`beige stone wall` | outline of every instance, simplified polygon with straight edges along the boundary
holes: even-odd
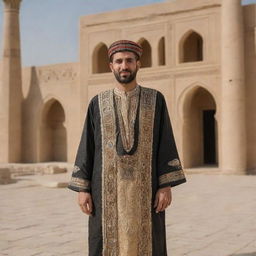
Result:
[[[109,71],[107,60],[107,48],[113,41],[121,39],[128,39],[140,42],[144,49],[143,66],[138,74],[138,81],[140,85],[158,89],[165,95],[178,147],[183,164],[187,168],[196,167],[215,163],[218,167],[221,163],[222,122],[223,95],[221,51],[222,47],[221,28],[221,2],[227,0],[175,0],[162,3],[99,14],[86,16],[80,19],[80,58],[78,63],[68,63],[38,67],[31,67],[23,68],[22,79],[23,104],[22,135],[22,162],[63,161],[73,162],[79,141],[88,103],[91,98],[101,91],[114,87],[115,83],[114,77]],[[256,173],[256,117],[255,113],[256,105],[256,74],[255,70],[256,62],[256,4],[243,7],[245,39],[245,76],[247,152],[247,167],[250,173]],[[206,142],[205,136],[211,137],[210,142]],[[205,130],[212,130],[210,136]]]
[[[77,100],[79,96],[78,83],[78,65],[75,63],[68,63],[62,64],[39,67],[31,67],[23,69],[23,92],[24,96],[23,107],[23,118],[22,122],[23,132],[22,136],[23,140],[23,147],[22,157],[24,162],[59,161],[66,161],[73,162],[78,141],[78,135],[80,132],[80,123],[79,108],[79,101]]]
[[[99,48],[103,49],[100,54],[104,54],[104,46],[108,47],[113,41],[124,38],[144,43],[146,39],[152,50],[144,53],[147,57],[151,54],[151,67],[142,68],[138,75],[138,80],[141,85],[158,89],[165,95],[167,102],[179,150],[186,167],[199,166],[203,164],[202,131],[200,127],[202,121],[201,110],[210,108],[204,103],[209,97],[213,99],[212,108],[218,111],[220,88],[220,1],[181,1],[151,5],[142,7],[83,17],[81,23],[80,61],[81,65],[81,85],[87,84],[88,91],[84,88],[83,95],[89,99],[101,91],[115,86],[112,73],[96,73],[92,63],[97,62],[97,52]],[[194,61],[182,63],[184,52],[192,52],[194,47],[183,50],[186,41],[193,32],[202,39],[202,61]],[[159,43],[163,37],[165,42],[165,66],[159,59]],[[206,95],[199,98],[202,102],[200,109],[197,102],[193,99],[199,86]],[[187,138],[187,133],[191,133],[188,128],[184,128],[184,122],[195,122],[193,131],[194,137]],[[197,119],[190,118],[190,113],[184,110],[193,109],[195,115],[199,115]],[[188,149],[198,141],[198,148],[195,152]],[[217,155],[215,160],[218,161],[218,143],[216,138]],[[188,43],[189,47],[193,42],[193,36]],[[219,124],[217,119],[216,123],[217,129]],[[193,60],[194,56],[187,56]]]
[[[256,173],[256,132],[255,134],[256,128],[256,85],[256,68],[255,70],[256,64],[256,5],[244,6],[245,35],[245,57],[246,91],[246,102],[247,134],[247,164],[248,168],[251,173]]]

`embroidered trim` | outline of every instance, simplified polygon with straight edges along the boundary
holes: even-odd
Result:
[[[168,165],[174,167],[180,167],[181,165],[180,160],[176,158],[177,159],[174,159],[168,162]]]
[[[89,180],[85,180],[77,177],[71,177],[71,181],[69,183],[70,186],[76,187],[80,189],[90,189],[90,182]]]
[[[79,170],[80,172],[80,167],[79,167],[75,165],[73,168],[73,172],[74,174],[78,172]]]
[[[134,128],[137,111],[138,104],[139,98],[140,88],[138,85],[127,97],[119,94],[122,92],[117,93],[115,90],[116,88],[114,90],[116,94],[115,96],[117,108],[117,112],[120,128],[121,137],[123,146],[124,148],[127,152],[131,150],[134,144]]]
[[[118,235],[117,195],[117,190],[115,158],[116,139],[115,128],[115,117],[113,97],[113,90],[109,90],[99,94],[99,106],[101,119],[102,141],[102,221],[103,243],[103,256],[119,256]]]
[[[137,86],[132,90],[127,92],[123,91],[116,87],[115,89],[114,87],[114,93],[119,96],[122,97],[131,97],[139,93],[139,89],[140,87],[139,85],[135,85]]]
[[[152,255],[152,224],[151,213],[152,191],[152,182],[151,178],[152,170],[152,156],[153,134],[155,112],[156,100],[156,91],[151,89],[141,87],[140,119],[141,125],[140,124],[139,149],[139,162],[138,168],[140,175],[140,180],[141,192],[139,196],[140,200],[141,210],[141,218],[140,229],[139,231],[141,235],[139,237],[139,251],[137,255]]]
[[[184,179],[185,177],[183,170],[179,170],[177,171],[173,171],[169,173],[161,175],[159,178],[159,185],[162,185],[168,183],[173,182]]]
[[[156,91],[151,89],[141,87],[140,120],[140,126],[139,134],[144,135],[139,137],[139,141],[137,151],[132,155],[118,156],[115,149],[116,141],[116,137],[115,130],[116,126],[113,98],[113,90],[104,92],[99,95],[99,105],[101,117],[102,141],[102,200],[102,219],[103,241],[103,256],[139,255],[143,255],[147,256],[152,255],[152,232],[151,213],[152,191],[151,177],[152,169],[152,154],[153,132],[156,98]],[[129,192],[129,198],[136,194],[137,202],[134,206],[136,211],[132,208],[127,211],[126,197],[127,189],[133,192]]]

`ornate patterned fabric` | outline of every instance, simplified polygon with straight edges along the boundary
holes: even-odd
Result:
[[[137,110],[139,100],[139,96],[140,90],[138,85],[136,88],[131,91],[127,92],[122,91],[117,88],[114,89],[114,94],[116,105],[116,109],[120,131],[122,142],[124,148],[127,152],[131,150],[134,144],[134,133]]]
[[[128,51],[132,52],[138,56],[138,58],[140,58],[142,54],[142,47],[138,44],[132,41],[126,40],[120,40],[111,44],[108,50],[108,55],[110,60],[112,56],[112,55],[118,52]]]
[[[186,181],[182,170],[173,136],[168,113],[163,95],[155,90],[139,86],[127,95],[121,95],[118,90],[109,90],[102,93],[93,98],[89,106],[84,128],[69,188],[76,191],[86,191],[91,192],[94,205],[93,215],[89,219],[89,256],[95,256],[128,256],[166,256],[165,217],[164,212],[155,213],[153,203],[157,190],[161,187],[178,185]],[[84,184],[79,182],[84,179]]]

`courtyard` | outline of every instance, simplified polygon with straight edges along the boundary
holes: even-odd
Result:
[[[256,186],[256,176],[223,175],[214,173],[186,174],[188,182],[173,189],[173,201],[171,206],[167,211],[167,216],[166,220],[168,252],[168,256],[256,256],[256,220],[255,216],[256,202],[255,190]],[[1,199],[0,212],[0,255],[7,256],[60,256],[67,255],[78,256],[87,255],[87,217],[80,210],[77,204],[77,194],[65,188],[56,188],[58,179],[62,185],[69,180],[70,172],[65,174],[20,176],[16,178],[15,183],[0,186]]]

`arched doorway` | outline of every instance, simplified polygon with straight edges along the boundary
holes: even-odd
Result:
[[[65,115],[64,110],[60,103],[56,100],[52,99],[53,100],[48,101],[44,107],[42,114],[42,118],[40,130],[40,162],[59,161],[67,161],[67,134],[66,129],[64,125],[65,119]]]
[[[184,115],[183,134],[183,148],[184,168],[190,168],[208,165],[213,166],[218,165],[218,138],[217,123],[215,118],[216,110],[216,104],[214,99],[212,95],[205,89],[201,87],[198,87],[191,90],[187,95],[185,99],[183,111]]]

